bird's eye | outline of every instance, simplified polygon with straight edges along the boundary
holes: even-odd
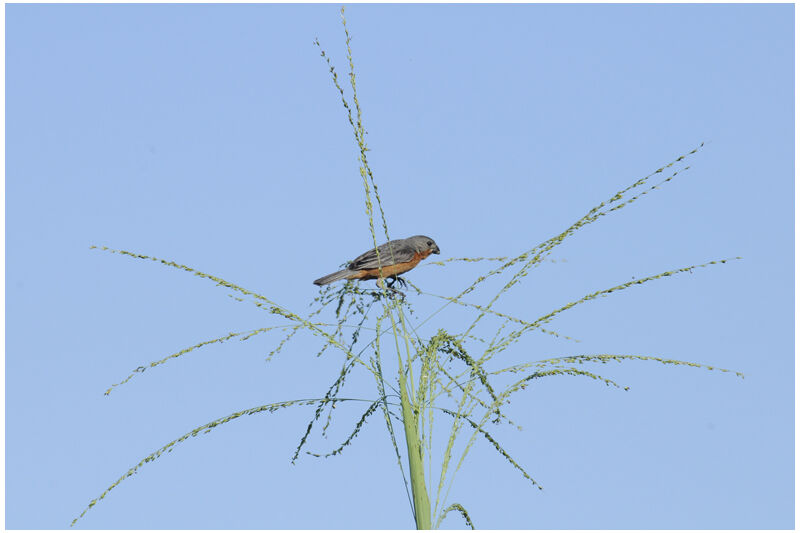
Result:
[[[432,245],[432,241],[427,241],[427,245],[429,246]]]

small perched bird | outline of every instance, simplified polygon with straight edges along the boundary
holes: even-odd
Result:
[[[325,276],[314,281],[316,285],[325,285],[343,279],[353,280],[358,279],[378,279],[377,285],[382,286],[382,280],[380,279],[379,266],[381,267],[383,278],[391,278],[397,280],[399,275],[409,271],[432,253],[437,254],[441,253],[438,246],[430,237],[418,235],[405,239],[392,240],[378,247],[369,250],[356,258],[343,270]]]

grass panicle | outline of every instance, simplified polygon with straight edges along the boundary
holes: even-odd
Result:
[[[112,385],[103,394],[108,395],[116,388],[128,382],[136,375],[142,373],[149,368],[153,368],[167,362],[172,359],[180,357],[197,349],[206,346],[216,343],[221,343],[236,337],[241,337],[240,340],[245,341],[259,334],[275,329],[282,329],[289,326],[275,326],[234,333],[230,333],[224,336],[202,342],[176,352],[169,355],[159,360],[150,362],[147,366],[140,366],[133,370],[131,374],[118,383]]]
[[[607,353],[559,356],[536,360],[536,345],[510,350],[533,330],[570,341],[576,340],[545,327],[561,314],[577,306],[652,281],[731,261],[726,259],[668,270],[586,294],[530,320],[495,309],[503,295],[519,288],[526,277],[544,262],[558,262],[550,254],[578,231],[637,202],[690,169],[685,162],[703,148],[702,143],[599,202],[562,231],[537,244],[525,243],[519,255],[498,257],[455,257],[425,263],[440,266],[467,262],[482,272],[454,296],[434,294],[409,282],[408,296],[401,297],[380,278],[377,289],[352,281],[321,287],[303,317],[262,294],[182,264],[124,250],[99,247],[102,251],[165,265],[210,281],[227,290],[236,301],[249,303],[268,314],[259,315],[277,323],[204,341],[137,368],[129,376],[106,391],[127,383],[133,376],[204,347],[237,338],[245,340],[275,329],[284,332],[265,359],[289,350],[299,333],[310,333],[315,345],[310,355],[342,358],[324,394],[317,398],[275,402],[233,413],[193,429],[151,453],[122,475],[86,507],[72,526],[121,482],[184,441],[244,416],[298,406],[314,406],[314,411],[290,461],[298,461],[302,454],[322,458],[337,456],[354,441],[375,413],[381,412],[415,523],[418,529],[436,528],[451,511],[458,512],[472,530],[475,525],[463,505],[448,502],[450,491],[475,442],[486,442],[515,470],[534,487],[543,488],[499,440],[507,428],[501,421],[520,429],[502,410],[518,393],[536,385],[539,379],[557,376],[590,378],[611,387],[629,390],[589,365],[646,361],[726,372],[730,370],[658,356]],[[380,258],[379,241],[390,240],[389,226],[376,179],[368,158],[369,147],[358,90],[351,36],[343,7],[341,13],[348,70],[345,84],[319,40],[314,41],[328,70],[356,142],[359,180],[372,244],[379,257],[379,278],[383,277],[382,265],[393,262],[393,257]],[[344,442],[325,454],[308,451],[313,438],[326,437],[330,426],[338,420],[336,405],[343,402],[369,403]],[[470,311],[469,319],[451,331],[434,320],[456,306]],[[479,301],[477,288],[494,277],[502,284],[486,301]],[[442,304],[424,317],[417,315],[412,302],[425,298]],[[367,372],[374,380],[351,380],[358,372]],[[490,333],[475,330],[482,321]],[[494,357],[502,353],[505,360],[498,366]],[[494,423],[492,435],[485,428]]]
[[[308,406],[317,404],[321,402],[345,402],[349,401],[362,402],[369,400],[349,398],[342,398],[328,399],[322,398],[320,399],[299,399],[268,404],[235,412],[197,427],[163,446],[142,459],[102,492],[98,497],[90,501],[86,508],[70,523],[71,527],[93,507],[104,498],[123,481],[137,473],[140,468],[146,464],[154,461],[164,454],[171,452],[174,447],[192,437],[208,433],[215,428],[242,417],[262,413],[272,413],[282,409],[294,406]]]
[[[324,454],[319,454],[307,451],[306,452],[307,454],[315,457],[326,458],[340,454],[345,447],[351,444],[360,431],[366,421],[377,409],[383,400],[384,399],[380,398],[373,402],[364,413],[349,436],[347,438],[339,447],[328,453]],[[332,405],[336,405],[333,402]]]

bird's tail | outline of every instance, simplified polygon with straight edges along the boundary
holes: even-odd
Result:
[[[346,279],[349,275],[353,273],[352,271],[345,269],[325,276],[314,281],[313,283],[320,286],[328,284],[342,279]]]

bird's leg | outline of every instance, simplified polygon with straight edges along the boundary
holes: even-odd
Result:
[[[390,288],[390,289],[394,287],[395,283],[399,283],[402,288],[403,286],[403,288],[407,287],[407,282],[402,278],[397,275],[394,275],[389,278],[389,282],[387,284],[388,288]]]
[[[384,278],[378,278],[375,283],[381,288],[385,288],[389,291],[393,293],[399,294],[403,299],[406,296],[400,291],[392,287],[396,281],[396,280],[400,279],[402,283],[400,284],[405,285],[405,281],[393,275],[390,282],[386,282]]]

